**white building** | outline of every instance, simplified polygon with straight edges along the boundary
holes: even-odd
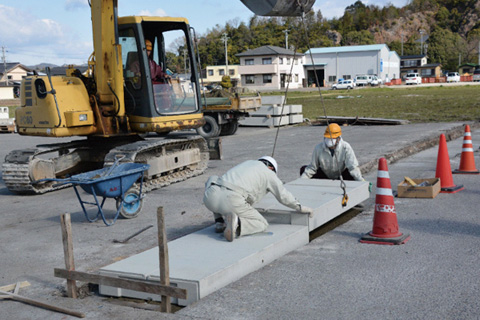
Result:
[[[305,53],[306,59],[305,66],[307,78],[307,85],[311,85],[315,83],[315,70],[321,86],[330,85],[341,79],[354,79],[356,75],[365,74],[376,75],[384,81],[400,78],[400,58],[395,51],[390,51],[387,45],[383,44],[377,44],[375,45],[367,45],[319,48],[311,48],[311,55],[313,56],[314,66],[310,54],[310,50]]]
[[[227,65],[219,65],[215,66],[206,66],[206,72],[204,80],[206,84],[217,83],[221,83],[222,79],[227,73]],[[240,76],[238,70],[238,65],[228,65],[228,74],[234,87],[239,85],[240,81]]]
[[[283,89],[288,85],[289,89],[294,89],[302,87],[304,76],[304,54],[296,53],[290,50],[274,46],[264,46],[250,50],[235,55],[240,58],[240,64],[238,67],[238,71],[241,77],[241,86],[248,89],[260,91],[275,90]],[[288,77],[291,71],[292,77]]]

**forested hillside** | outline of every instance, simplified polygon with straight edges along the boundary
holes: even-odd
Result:
[[[221,37],[225,32],[228,37],[228,64],[238,64],[239,60],[235,55],[246,50],[265,45],[285,46],[285,30],[288,30],[288,47],[304,53],[309,47],[322,47],[384,43],[400,55],[421,54],[420,35],[428,36],[422,53],[427,53],[430,63],[441,63],[444,70],[457,70],[459,63],[478,63],[478,55],[480,35],[480,0],[412,0],[409,4],[401,8],[390,5],[383,7],[368,5],[358,1],[346,8],[342,17],[335,19],[325,19],[320,11],[310,11],[305,17],[305,29],[301,18],[267,18],[254,16],[248,21],[231,21],[222,27],[218,25],[212,30],[202,35],[198,35],[198,45],[202,68],[208,65],[225,65],[225,48]],[[181,54],[183,47],[179,44],[174,48]],[[180,59],[183,55],[179,54],[177,58],[171,56],[171,60]],[[182,65],[180,60],[177,65]]]

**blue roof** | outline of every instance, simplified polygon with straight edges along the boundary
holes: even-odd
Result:
[[[376,44],[374,45],[368,45],[348,46],[332,47],[316,48],[312,48],[311,50],[312,54],[334,53],[347,52],[369,51],[379,51],[385,47],[387,47],[386,44]],[[310,50],[309,50],[304,54],[308,54]]]

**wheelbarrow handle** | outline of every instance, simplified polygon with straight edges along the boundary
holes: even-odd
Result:
[[[72,183],[79,182],[79,180],[70,178],[59,179],[55,178],[44,178],[46,179],[41,179],[34,181],[32,181],[32,184],[35,184],[43,182],[49,182],[53,181],[58,182],[60,183],[53,184],[52,187],[56,187]]]
[[[110,168],[101,175],[103,177],[109,176],[116,167],[118,166],[119,162],[125,158],[125,155],[116,155],[115,158],[116,158],[114,162]]]
[[[59,184],[62,184],[69,183],[75,180],[72,179],[70,178],[59,179],[57,178],[43,178],[45,179],[41,179],[30,182],[33,184],[35,184],[43,182],[52,182],[50,181],[64,182]]]

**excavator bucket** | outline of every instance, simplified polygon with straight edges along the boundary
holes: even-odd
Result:
[[[251,11],[257,15],[264,16],[300,16],[303,12],[307,13],[311,8],[315,2],[315,0],[241,0],[244,5],[248,7]]]

